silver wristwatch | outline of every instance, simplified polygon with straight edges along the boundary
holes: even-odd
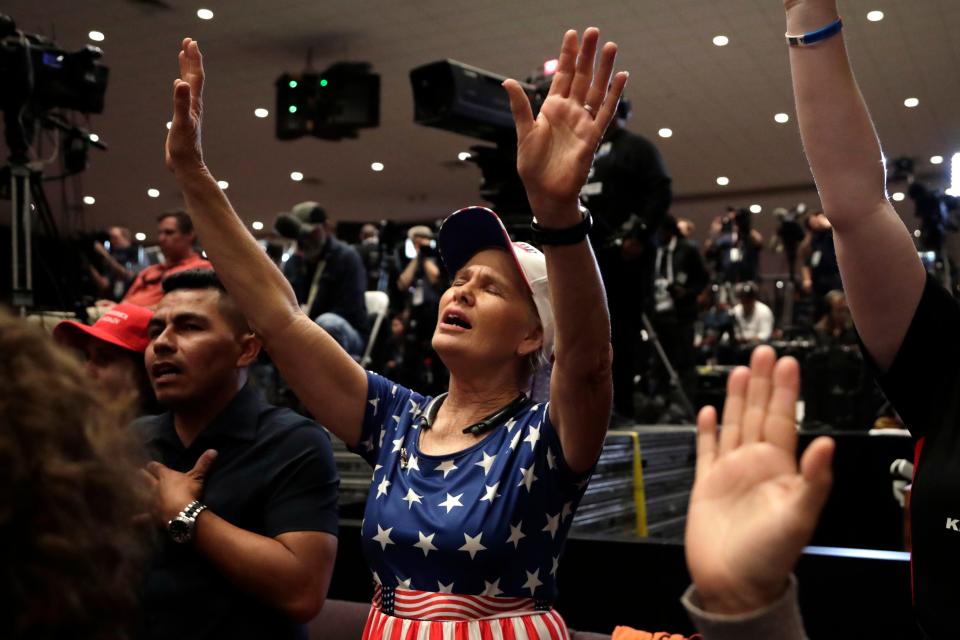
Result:
[[[174,518],[168,522],[167,529],[170,536],[174,542],[182,544],[189,542],[193,540],[197,517],[207,507],[198,500],[195,500],[190,503]]]

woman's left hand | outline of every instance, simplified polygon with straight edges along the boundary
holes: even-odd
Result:
[[[520,84],[514,80],[506,80],[503,86],[508,92],[518,138],[518,172],[525,186],[532,209],[542,227],[567,226],[569,215],[577,213],[579,192],[586,180],[597,147],[614,114],[628,76],[627,72],[619,72],[611,78],[618,46],[610,41],[601,50],[599,67],[594,75],[594,65],[600,32],[595,28],[588,28],[579,44],[576,30],[567,31],[564,36],[556,73],[538,116],[534,120],[530,103]]]

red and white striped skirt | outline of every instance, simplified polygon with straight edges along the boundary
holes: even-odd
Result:
[[[362,638],[366,640],[569,640],[566,624],[556,610],[538,611],[533,599],[483,596],[471,596],[400,589],[381,589],[377,587]]]

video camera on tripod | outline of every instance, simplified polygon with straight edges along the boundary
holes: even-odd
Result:
[[[70,141],[80,141],[81,154],[72,143],[66,148],[73,161],[73,172],[80,171],[85,165],[85,151],[88,144],[106,148],[80,128],[71,125],[51,110],[62,109],[91,113],[102,113],[109,71],[99,60],[103,54],[99,48],[89,45],[75,52],[68,52],[47,38],[18,30],[13,19],[0,13],[0,79],[5,89],[0,95],[0,107],[4,113],[5,138],[9,152],[9,194],[12,212],[11,221],[12,301],[15,306],[28,307],[34,304],[31,210],[35,209],[49,239],[57,246],[62,243],[42,188],[42,166],[30,163],[28,152],[34,140],[37,125],[66,132]],[[72,252],[58,250],[46,260],[52,286],[58,293],[61,304],[65,304],[70,292],[76,290],[75,283],[68,281],[75,275],[68,264]]]

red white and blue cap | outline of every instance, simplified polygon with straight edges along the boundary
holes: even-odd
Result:
[[[543,351],[548,360],[552,356],[555,337],[555,325],[547,278],[546,260],[542,252],[527,243],[512,241],[501,220],[494,211],[484,207],[472,206],[454,212],[443,221],[438,234],[438,248],[447,270],[451,275],[456,273],[477,253],[485,249],[496,248],[503,249],[512,257],[530,292],[539,316],[543,331]]]

